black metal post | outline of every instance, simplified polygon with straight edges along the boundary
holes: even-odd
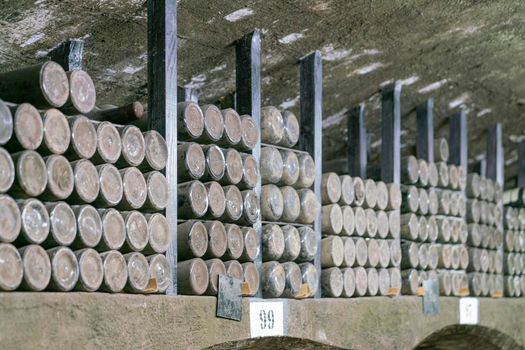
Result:
[[[525,188],[525,140],[523,140],[519,143],[518,148],[518,170],[517,183],[517,187],[521,188]]]
[[[186,87],[177,86],[177,98],[178,102],[186,101],[190,101],[198,103],[199,101],[198,102],[199,99],[197,90],[192,88]]]
[[[176,14],[177,0],[148,0],[147,6],[148,14],[148,92],[149,100],[148,107],[150,128],[158,131],[165,136],[168,148],[169,154],[166,170],[166,176],[168,180],[170,193],[168,205],[166,209],[166,216],[168,221],[171,239],[171,243],[166,255],[171,264],[172,270],[172,286],[168,288],[167,294],[177,295],[177,184],[177,36]]]
[[[310,153],[315,162],[315,174],[314,191],[320,203],[321,201],[322,156],[322,59],[319,51],[315,51],[301,59],[300,68],[300,107],[301,129],[299,145],[304,150]],[[314,229],[316,234],[318,246],[317,254],[314,261],[314,264],[319,274],[319,283],[320,281],[321,269],[320,259],[321,249],[321,213],[319,212],[314,224]],[[321,298],[320,283],[315,298]]]
[[[486,177],[487,172],[486,171],[487,167],[487,163],[485,158],[483,158],[471,165],[471,169],[474,173],[475,172],[484,177]]]
[[[487,129],[487,138],[486,161],[487,162],[486,169],[487,177],[495,181],[503,187],[504,181],[504,163],[503,156],[502,133],[502,127],[501,123],[497,123]]]
[[[387,183],[400,183],[400,107],[401,83],[395,82],[384,87],[382,91],[382,126],[381,131],[382,135],[381,154],[381,180]]]
[[[449,164],[459,165],[468,170],[468,151],[467,128],[467,115],[465,110],[462,109],[450,116],[449,127],[449,150],[450,148]]]
[[[249,114],[254,118],[258,130],[260,130],[261,108],[261,34],[259,30],[246,35],[236,42],[236,92],[237,100],[236,109],[241,114]],[[252,154],[259,165],[260,161],[261,145],[260,134],[256,146],[252,151]],[[254,226],[261,243],[262,231],[261,216],[259,212],[258,218]],[[260,199],[261,191],[261,179],[259,176],[254,191]],[[258,269],[260,270],[262,263],[262,244],[260,252],[255,262]],[[259,289],[257,296],[262,298],[262,291]]]
[[[502,123],[496,123],[487,129],[487,138],[486,161],[486,176],[499,184],[503,190],[504,187],[504,161],[503,146]],[[503,216],[498,223],[498,230],[503,230]],[[503,256],[503,244],[498,249],[498,254]],[[503,200],[496,204],[500,207],[501,212],[503,212]]]
[[[363,178],[363,179],[367,177],[367,157],[368,145],[367,134],[365,124],[365,104],[361,103],[360,105],[349,111],[347,119],[347,130],[348,134],[347,147],[348,171],[349,175]]]
[[[82,69],[82,61],[83,55],[84,41],[80,39],[70,39],[63,42],[58,46],[49,52],[47,56],[52,60],[58,63],[67,71],[79,70]]]
[[[418,159],[423,159],[429,162],[434,162],[434,141],[433,118],[433,106],[434,102],[432,97],[416,107],[417,130],[416,143],[416,154]]]

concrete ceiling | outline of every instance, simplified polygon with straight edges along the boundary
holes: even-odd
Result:
[[[516,142],[522,139],[525,127],[521,122],[525,106],[525,3],[521,0],[490,1],[470,0],[403,0],[373,1],[341,0],[267,0],[263,1],[217,0],[178,0],[179,38],[179,84],[199,88],[202,101],[216,101],[234,90],[234,40],[257,27],[264,32],[263,53],[263,102],[298,111],[298,58],[318,48],[324,58],[324,155],[327,160],[343,156],[345,132],[344,112],[361,101],[366,101],[368,109],[368,126],[372,135],[373,152],[378,152],[380,102],[377,93],[383,83],[395,80],[403,80],[402,105],[402,144],[412,144],[414,133],[414,106],[428,97],[435,97],[435,123],[437,135],[448,135],[447,117],[463,103],[469,112],[470,157],[474,158],[485,152],[485,128],[496,122],[502,122],[507,163],[507,174],[512,174],[516,161]],[[67,38],[82,38],[86,39],[85,66],[97,84],[99,104],[118,104],[138,99],[147,102],[146,69],[146,2],[142,0],[3,0],[0,10],[0,62],[2,71],[37,62],[51,49]]]

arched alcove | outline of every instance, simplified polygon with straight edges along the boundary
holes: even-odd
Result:
[[[419,344],[414,348],[417,350],[443,350],[447,349],[462,350],[468,350],[472,349],[479,350],[508,350],[523,349],[512,337],[495,329],[481,326],[452,325],[443,328],[433,333],[427,337]]]
[[[229,350],[233,349],[238,350],[307,350],[344,350],[343,348],[325,344],[306,339],[287,337],[266,337],[264,338],[257,338],[228,342],[212,346],[205,349],[206,350]]]
[[[481,326],[452,325],[443,328],[429,335],[425,339],[415,346],[414,350],[469,350],[473,349],[478,350],[514,350],[525,349],[521,346],[510,336],[495,329]],[[267,337],[263,338],[246,339],[218,344],[207,348],[204,350],[228,350],[232,349],[239,350],[337,350],[349,349],[326,344],[306,339],[290,337]]]

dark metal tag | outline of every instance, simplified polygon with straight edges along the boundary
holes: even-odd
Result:
[[[242,317],[242,282],[241,280],[223,275],[219,275],[218,288],[217,307],[216,316],[219,317],[239,321],[241,321]]]
[[[429,280],[424,280],[423,283],[424,292],[423,299],[423,311],[424,315],[438,315],[440,312],[439,286],[438,279],[431,279]]]

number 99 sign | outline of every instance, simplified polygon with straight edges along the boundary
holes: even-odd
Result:
[[[270,330],[274,328],[275,324],[275,317],[274,312],[271,308],[270,310],[260,310],[259,317],[260,317],[261,325],[261,330],[265,330],[266,329]]]
[[[283,302],[250,302],[250,323],[251,337],[280,336],[284,335],[284,309]]]

